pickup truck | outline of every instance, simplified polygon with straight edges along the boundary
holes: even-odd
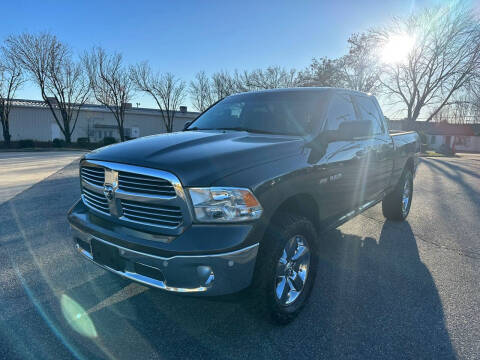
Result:
[[[350,90],[330,88],[296,88],[270,90],[232,95],[214,104],[182,131],[145,137],[101,148],[86,155],[80,161],[81,198],[68,213],[75,245],[80,254],[111,272],[149,286],[177,293],[203,295],[225,295],[242,291],[257,300],[260,308],[278,323],[288,323],[298,314],[311,292],[319,262],[319,242],[328,241],[328,231],[381,201],[384,217],[399,222],[407,217],[412,201],[414,176],[418,162],[419,138],[415,132],[389,133],[388,125],[374,96]]]

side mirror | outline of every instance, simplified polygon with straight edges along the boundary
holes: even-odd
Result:
[[[189,121],[185,123],[183,129],[184,131],[191,125],[193,121]]]
[[[367,137],[371,135],[372,131],[372,121],[347,121],[340,124],[338,130],[328,131],[327,138],[329,142],[338,141],[346,141],[353,140],[357,138]]]

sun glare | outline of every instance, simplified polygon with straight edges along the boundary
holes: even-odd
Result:
[[[385,44],[381,50],[380,56],[382,61],[386,63],[393,64],[402,64],[407,62],[409,53],[413,48],[415,41],[414,37],[407,34],[403,34],[401,35],[392,35]]]

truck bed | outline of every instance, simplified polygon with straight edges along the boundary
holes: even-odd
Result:
[[[408,134],[415,133],[415,131],[410,131],[394,130],[389,130],[389,134],[392,136],[403,135]]]

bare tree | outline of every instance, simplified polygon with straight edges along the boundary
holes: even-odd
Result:
[[[228,71],[222,70],[212,74],[209,78],[204,71],[197,73],[195,79],[190,84],[189,91],[193,105],[198,111],[203,111],[216,102],[226,97],[236,93],[246,92],[254,89],[250,82],[250,73],[247,71],[241,71],[235,70],[232,76]]]
[[[212,74],[210,78],[203,71],[198,73],[193,81],[191,81],[189,91],[194,107],[201,112],[217,101],[236,93],[267,89],[296,87],[301,84],[297,71],[295,69],[287,70],[278,66],[271,66],[264,69],[258,69],[251,71],[241,71],[235,70],[232,75],[227,71],[223,70]]]
[[[257,69],[245,74],[243,82],[249,90],[273,89],[278,88],[288,88],[298,86],[300,83],[295,69],[287,70],[279,66],[270,66],[265,69]]]
[[[468,107],[468,117],[470,123],[480,123],[480,66],[476,72],[475,76],[474,76],[472,81],[470,82],[466,88],[465,94],[465,98],[467,105],[463,105]]]
[[[228,71],[223,70],[214,73],[211,78],[212,94],[214,101],[217,101],[229,96],[238,92],[237,89],[239,86],[238,75],[236,79],[230,75]]]
[[[159,109],[167,132],[172,132],[175,115],[185,97],[186,84],[171,73],[159,74],[161,73],[154,73],[146,61],[130,68],[130,76],[138,91],[142,91],[150,95],[155,101]]]
[[[47,86],[47,94],[51,94],[55,100],[55,104],[62,117],[63,125],[59,127],[63,132],[67,143],[71,143],[71,136],[75,129],[80,111],[87,101],[89,97],[90,91],[89,83],[83,68],[79,62],[74,62],[69,58],[65,58],[62,64],[57,64],[53,63],[49,70]]]
[[[5,53],[23,68],[40,89],[42,98],[46,103],[65,138],[66,143],[71,143],[71,137],[75,128],[80,109],[88,99],[89,87],[80,64],[73,62],[70,49],[53,35],[48,33],[42,33],[37,35],[25,33],[20,35],[8,37],[4,49]]]
[[[450,102],[446,105],[432,117],[432,121],[437,122],[445,122],[457,124],[480,123],[480,100],[478,84],[477,82],[478,76],[475,77],[477,78],[471,81],[463,88],[458,91],[452,98]]]
[[[414,38],[414,43],[408,54],[406,62],[384,63],[381,79],[381,83],[385,94],[404,106],[409,120],[416,121],[422,111],[428,111],[427,121],[429,121],[447,105],[452,104],[454,95],[471,81],[480,64],[480,25],[473,13],[467,8],[460,5],[449,6],[426,10],[421,15],[413,15],[406,19],[398,19],[393,21],[391,25],[384,29],[377,30],[371,33],[381,48],[395,37],[410,36]]]
[[[195,79],[190,82],[189,92],[193,107],[198,111],[202,112],[206,110],[210,106],[215,102],[212,98],[212,92],[210,80],[204,71],[200,71],[195,75]]]
[[[113,115],[116,121],[121,141],[125,141],[125,112],[130,102],[134,92],[134,85],[130,77],[129,71],[123,64],[122,55],[118,53],[108,54],[101,47],[95,47],[90,52],[86,52],[83,57],[83,61],[95,99],[101,104],[107,107]]]
[[[23,76],[22,70],[15,60],[7,55],[3,50],[0,56],[0,121],[2,125],[3,134],[3,138],[6,145],[9,146],[11,140],[9,115],[13,104],[13,100],[16,92],[25,80]]]
[[[359,33],[361,34],[352,34],[348,40],[349,46],[349,50],[347,54],[339,58],[332,59],[327,57],[313,58],[311,63],[308,68],[303,71],[297,73],[296,78],[291,78],[293,82],[296,86],[313,86],[342,87],[364,92],[374,92],[379,85],[377,59],[375,55],[375,42],[369,34]],[[291,73],[293,76],[293,69]]]
[[[375,50],[373,40],[368,34],[363,33],[361,34],[352,34],[348,40],[349,46],[349,52],[337,60],[337,68],[340,72],[340,76],[344,87],[358,91],[374,93],[380,84],[379,79],[378,61],[375,55]]]
[[[223,79],[226,85],[225,88],[231,95],[237,93],[241,93],[256,90],[252,85],[250,81],[251,72],[246,70],[240,71],[236,69],[231,76],[228,72],[224,72]],[[222,76],[218,77],[219,72],[217,74],[217,83],[222,82]]]
[[[317,86],[340,87],[345,87],[344,79],[338,59],[332,59],[325,57],[318,59],[314,58],[308,68],[298,74],[298,81],[303,86]]]

